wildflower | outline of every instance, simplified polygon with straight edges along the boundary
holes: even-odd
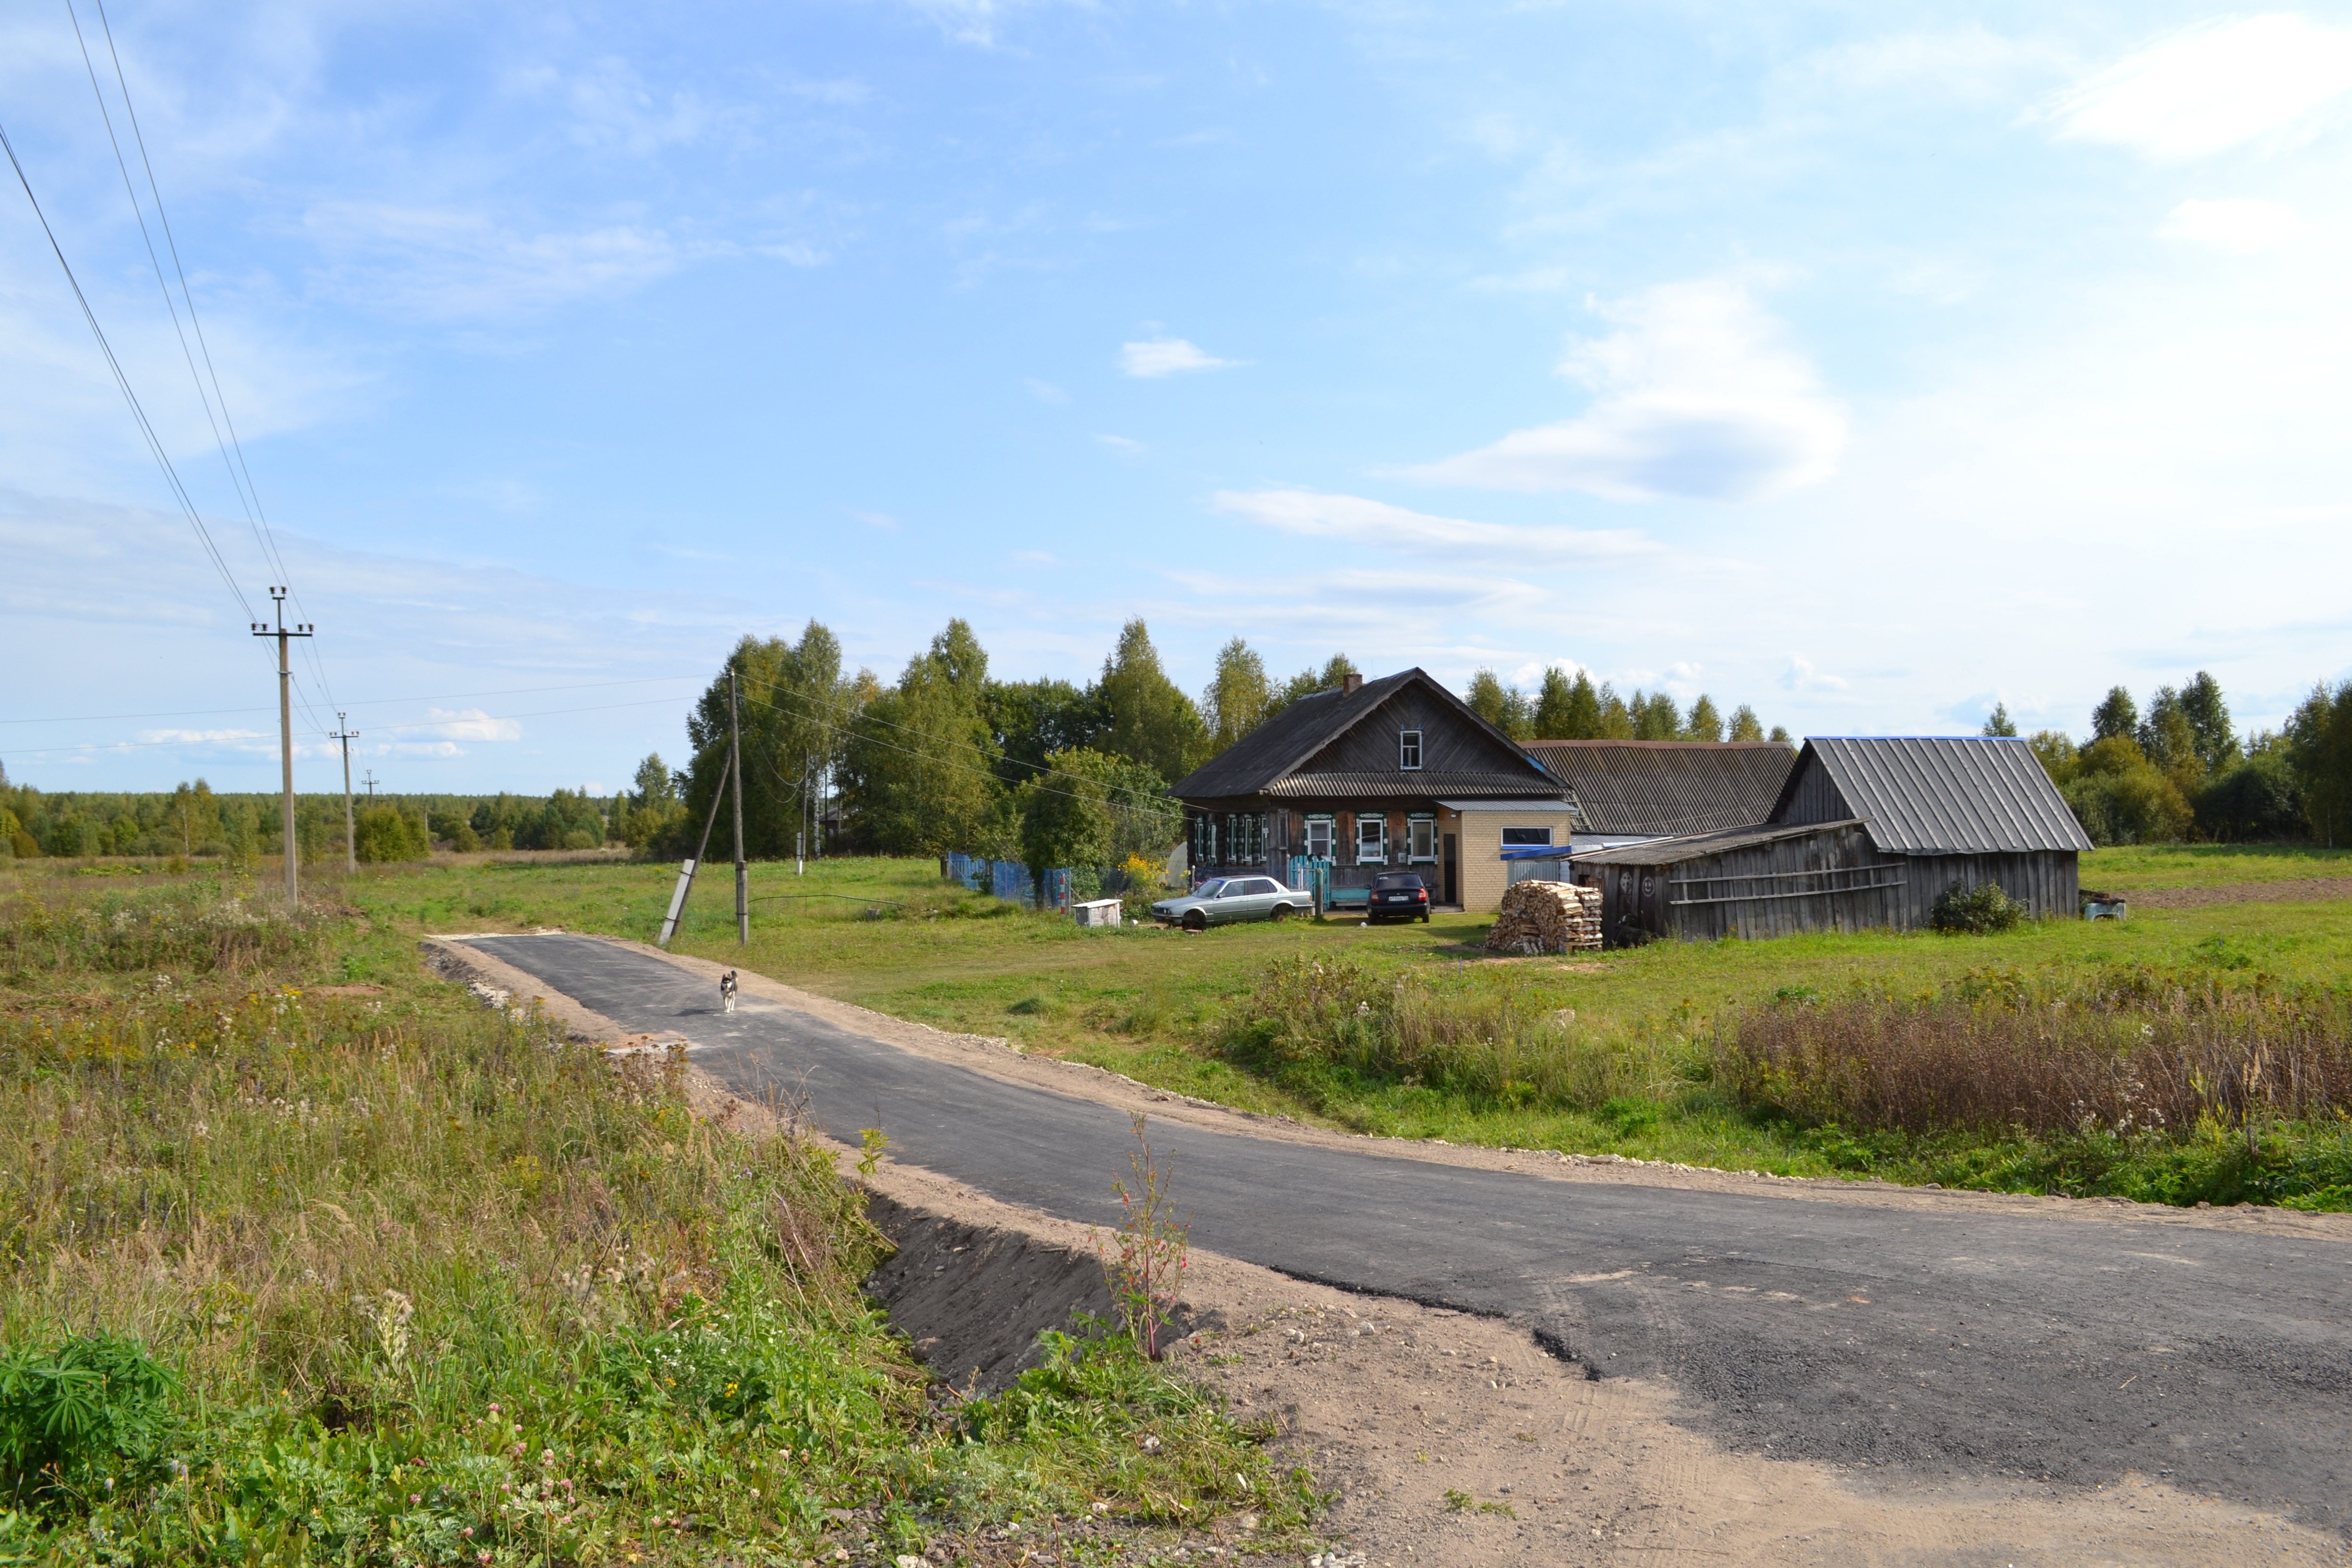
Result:
[[[475,1532],[474,1527],[464,1527],[461,1531],[461,1535],[466,1538],[471,1538]]]
[[[410,1494],[408,1500],[412,1506],[420,1504],[422,1500],[421,1494]]]

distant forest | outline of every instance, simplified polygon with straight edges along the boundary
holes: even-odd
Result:
[[[1302,698],[1339,688],[1359,668],[1343,652],[1282,679],[1243,638],[1228,641],[1197,700],[1168,677],[1143,620],[1129,622],[1091,681],[998,679],[970,625],[954,619],[887,684],[869,669],[844,670],[838,639],[813,620],[796,640],[744,638],[730,655],[740,725],[747,853],[757,859],[836,853],[937,854],[955,850],[1047,868],[1155,861],[1181,834],[1170,784]],[[2117,686],[2093,710],[2084,739],[2049,729],[2025,737],[2095,844],[2315,839],[2332,846],[2352,831],[2352,683],[2316,685],[2281,731],[2237,733],[2219,683],[2202,672],[2139,703]],[[629,788],[609,797],[561,789],[550,796],[382,795],[358,810],[357,855],[368,862],[422,858],[435,850],[587,848],[614,843],[666,858],[691,852],[709,822],[729,752],[729,681],[723,670],[688,712],[685,765],[644,758]],[[279,851],[277,795],[215,793],[201,779],[166,794],[52,793],[9,784],[0,771],[0,857],[184,856],[248,859]],[[1482,668],[1463,695],[1469,707],[1513,738],[1790,742],[1743,702],[1727,713],[1706,693],[1682,706],[1664,691],[1628,693],[1553,668],[1528,692]],[[345,830],[341,795],[299,797],[297,839],[305,859],[341,855]],[[1983,732],[2016,735],[2006,709],[1997,707]],[[720,822],[713,844],[731,851],[731,825]]]

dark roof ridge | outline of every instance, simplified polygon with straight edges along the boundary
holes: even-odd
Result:
[[[1797,749],[1786,742],[1769,741],[1727,741],[1724,742],[1643,740],[1619,738],[1546,738],[1527,740],[1517,743],[1524,747],[1549,745],[1568,745],[1658,748],[1681,747],[1727,749],[1736,747],[1753,748],[1768,747],[1792,751]]]

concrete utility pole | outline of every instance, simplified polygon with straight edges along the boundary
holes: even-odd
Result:
[[[342,728],[332,737],[341,742],[346,816],[347,870],[356,872],[355,829],[350,763],[350,741],[358,737],[358,732]],[[347,713],[338,712],[339,725],[347,726]]]
[[[656,945],[666,949],[677,929],[697,868],[706,855],[708,844],[731,770],[731,763],[724,767],[713,795],[710,808],[696,855],[684,862],[658,935]]]
[[[739,945],[748,944],[748,865],[745,858],[742,798],[742,780],[740,755],[740,731],[736,671],[730,667],[730,721],[729,769],[733,778],[734,858],[737,920],[739,927]]]
[[[290,685],[289,638],[312,637],[315,627],[306,623],[290,628],[283,621],[283,605],[289,591],[285,586],[271,586],[268,590],[276,607],[276,627],[260,623],[251,623],[252,635],[277,638],[280,691],[282,797],[281,820],[285,892],[289,910],[299,909],[296,815],[293,777],[290,720]]]
[[[367,790],[372,808],[374,803],[376,781],[371,769],[363,776],[363,783]]]

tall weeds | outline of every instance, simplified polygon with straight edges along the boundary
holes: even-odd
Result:
[[[2124,969],[2053,985],[2011,977],[1980,978],[1934,995],[1909,999],[1875,995],[1754,1008],[1730,1023],[1718,1041],[1717,1083],[1749,1104],[1779,1108],[1801,1121],[1917,1133],[1958,1130],[2047,1137],[2093,1131],[2185,1137],[2201,1127],[2258,1127],[2268,1120],[2330,1120],[2352,1112],[2352,1006],[2334,994],[2285,994],[2140,969]]]

